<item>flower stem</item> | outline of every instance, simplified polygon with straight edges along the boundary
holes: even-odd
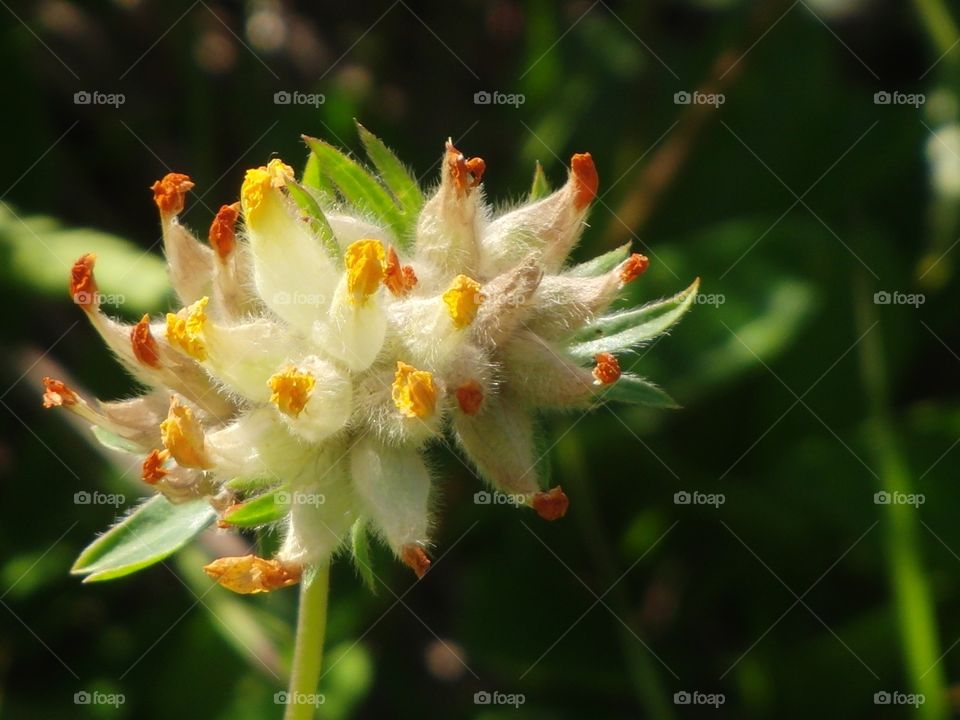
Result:
[[[329,562],[316,567],[313,573],[305,573],[301,586],[294,655],[290,676],[288,699],[284,720],[312,720],[318,703],[312,702],[318,685],[323,653],[326,626],[329,589]]]

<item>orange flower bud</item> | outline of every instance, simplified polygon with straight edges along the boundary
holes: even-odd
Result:
[[[208,235],[209,242],[221,260],[226,260],[235,248],[236,242],[235,226],[239,215],[240,203],[234,203],[230,205],[222,205],[214,219],[210,227]]]
[[[589,153],[579,153],[573,155],[571,161],[571,174],[575,183],[574,194],[574,205],[577,210],[582,210],[592,202],[596,195],[598,187],[598,175],[592,157]]]
[[[183,210],[185,193],[194,187],[194,184],[188,176],[180,173],[169,173],[160,180],[156,182],[150,187],[154,194],[154,199],[162,215],[177,215]]]
[[[142,364],[155,368],[160,368],[159,355],[159,347],[151,332],[150,325],[150,317],[147,313],[142,318],[131,330],[131,342],[134,355]]]

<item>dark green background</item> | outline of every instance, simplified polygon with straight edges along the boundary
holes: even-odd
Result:
[[[636,354],[636,369],[663,385],[685,408],[671,412],[615,407],[550,419],[551,464],[572,502],[567,519],[548,525],[530,512],[473,504],[479,483],[445,446],[434,453],[442,493],[433,569],[421,584],[380,550],[375,568],[387,586],[370,595],[345,560],[334,567],[328,646],[336,663],[323,681],[329,717],[726,718],[908,717],[908,709],[873,705],[875,691],[914,691],[891,585],[890,548],[906,548],[899,567],[919,569],[907,586],[927,588],[935,602],[939,663],[924,680],[952,684],[960,667],[960,524],[957,300],[954,258],[958,197],[932,191],[926,147],[950,161],[953,152],[932,135],[956,118],[957,62],[951,27],[936,19],[939,2],[546,2],[380,3],[46,2],[0,5],[0,199],[0,302],[3,306],[0,471],[0,713],[10,718],[266,718],[280,715],[272,694],[283,687],[296,593],[238,599],[199,575],[209,543],[114,584],[84,585],[66,573],[79,550],[112,520],[113,508],[76,506],[72,494],[83,488],[139,493],[65,416],[40,409],[39,377],[66,373],[99,398],[122,397],[134,389],[66,296],[67,269],[89,244],[87,231],[64,234],[56,226],[102,230],[128,240],[124,263],[157,244],[160,230],[147,186],[170,169],[189,173],[198,184],[183,220],[203,233],[218,205],[235,200],[244,170],[277,154],[300,167],[304,131],[358,152],[353,117],[361,120],[432,184],[445,138],[487,161],[486,192],[498,204],[523,197],[537,159],[557,184],[571,153],[590,150],[600,171],[602,196],[576,256],[585,259],[628,240],[652,258],[651,270],[630,291],[637,302],[672,294],[700,275],[704,293],[723,295],[723,305],[699,304],[671,335]],[[160,266],[146,262],[135,273],[101,277],[102,290],[134,297],[120,309],[129,317],[166,309],[170,298],[149,290]],[[674,92],[699,88],[713,77],[726,97],[720,108],[674,104]],[[921,509],[875,505],[880,486],[924,493]],[[485,689],[525,695],[522,709],[474,706],[474,692]],[[122,708],[74,706],[73,694],[81,690],[124,693]],[[724,693],[722,709],[675,707],[674,692]],[[120,108],[74,105],[79,90],[125,93]],[[278,90],[325,94],[321,108],[274,105]],[[874,104],[879,90],[926,94],[921,108]],[[723,507],[675,505],[678,490],[725,494]],[[924,293],[921,307],[873,304],[874,291]],[[479,89],[525,95],[522,107],[473,104]],[[263,33],[272,23],[286,30],[273,47]],[[906,607],[907,620],[923,620],[922,608]]]

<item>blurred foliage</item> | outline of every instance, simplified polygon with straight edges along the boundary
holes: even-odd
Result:
[[[276,718],[291,641],[295,594],[239,599],[211,585],[198,569],[221,537],[211,537],[143,573],[111,583],[83,585],[68,572],[80,549],[113,521],[114,507],[73,504],[80,489],[124,492],[128,508],[141,493],[115,457],[90,447],[87,431],[39,408],[38,378],[59,363],[99,397],[122,397],[133,389],[66,296],[66,271],[78,254],[96,250],[101,291],[125,296],[117,311],[130,317],[169,306],[149,185],[169,169],[188,172],[197,183],[182,220],[202,232],[220,204],[235,200],[245,168],[277,154],[300,166],[307,158],[302,132],[361,155],[354,117],[385,140],[427,185],[434,182],[445,138],[487,160],[486,193],[496,200],[526,196],[537,160],[555,187],[572,152],[591,150],[601,173],[601,194],[576,259],[586,259],[630,240],[653,261],[631,301],[668,297],[700,276],[702,301],[673,333],[637,353],[635,369],[667,389],[683,410],[602,408],[589,417],[550,417],[546,439],[554,475],[573,501],[567,520],[547,525],[531,514],[471,502],[480,484],[448,448],[437,447],[435,462],[446,481],[433,571],[419,585],[379,547],[370,547],[378,592],[371,595],[348,561],[334,566],[324,717],[578,718],[687,717],[672,701],[675,691],[722,692],[727,702],[711,718],[908,717],[910,708],[873,705],[874,692],[912,689],[887,561],[891,527],[873,493],[908,482],[926,501],[911,514],[916,588],[930,588],[942,658],[935,671],[953,688],[960,665],[954,646],[960,634],[960,485],[956,484],[960,345],[955,268],[960,165],[945,131],[957,123],[959,50],[948,49],[957,32],[940,2],[699,0],[626,3],[474,1],[426,8],[415,5],[46,0],[0,7],[4,156],[0,179],[0,298],[4,304],[0,526],[0,714],[13,718]],[[704,87],[709,78],[722,83],[725,101],[719,108],[674,104],[674,93]],[[480,690],[525,694],[523,708],[474,705]],[[121,707],[74,705],[74,693],[94,690],[126,697]],[[922,306],[871,304],[876,291],[926,294]],[[923,107],[873,103],[881,90],[926,94]],[[80,91],[125,94],[119,107],[74,104]],[[674,493],[724,493],[724,505],[676,505]],[[474,92],[522,93],[522,105],[474,104]],[[283,92],[324,95],[319,106],[273,103]]]

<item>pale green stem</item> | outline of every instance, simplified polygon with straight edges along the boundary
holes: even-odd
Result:
[[[915,6],[934,45],[938,54],[942,57],[953,51],[960,52],[960,48],[954,49],[954,45],[960,37],[960,33],[945,3],[941,0],[915,0]],[[946,62],[953,64],[959,60],[945,57]]]
[[[897,617],[906,673],[911,692],[924,694],[925,702],[917,708],[917,716],[929,720],[945,720],[949,715],[946,682],[940,659],[940,648],[934,601],[921,556],[920,541],[919,511],[914,505],[891,502],[880,507],[884,515],[884,536],[887,552],[887,570]],[[866,333],[860,347],[861,370],[869,403],[868,418],[868,433],[879,475],[881,489],[891,494],[900,493],[908,496],[914,492],[913,480],[890,415],[886,371],[879,328],[872,328],[876,321],[874,306],[869,302],[870,292],[861,273],[857,285],[857,315],[859,332]]]
[[[306,573],[301,585],[294,656],[291,670],[286,711],[283,720],[313,720],[318,703],[313,703],[319,681],[326,627],[329,589],[329,562],[315,568],[314,573]]]

